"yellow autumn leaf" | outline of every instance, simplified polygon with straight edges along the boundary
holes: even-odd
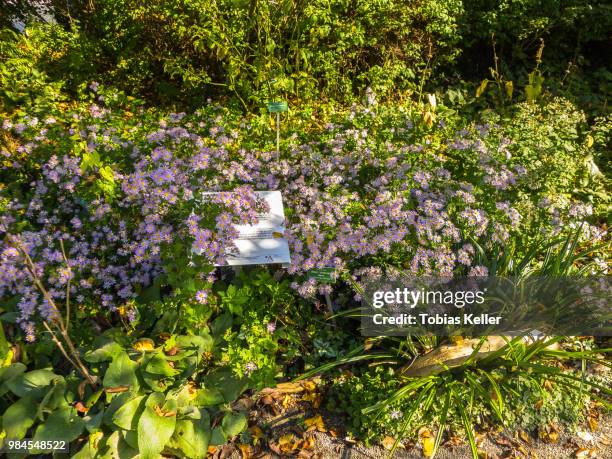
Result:
[[[513,92],[514,88],[513,83],[512,81],[507,81],[505,84],[505,89],[508,99],[512,99]]]
[[[154,341],[148,338],[142,338],[140,339],[134,343],[133,348],[134,349],[138,351],[150,351],[154,349]]]
[[[396,441],[396,439],[390,436],[385,436],[381,442],[382,446],[386,449],[388,450],[392,450],[394,445]],[[404,447],[401,443],[398,443],[398,448],[404,448]]]
[[[591,148],[593,146],[594,142],[594,140],[592,136],[591,135],[587,135],[586,140],[586,146],[587,148]]]
[[[425,437],[420,440],[422,440],[423,454],[426,457],[432,457],[434,452],[435,440],[435,439],[432,434],[432,436]]]
[[[587,418],[587,422],[590,430],[593,432],[597,429],[598,425],[598,423],[597,419],[592,416],[590,416]]]
[[[326,432],[326,430],[324,422],[322,419],[321,415],[318,415],[311,418],[309,418],[304,421],[308,431],[318,430],[320,432]]]
[[[476,94],[475,94],[477,98],[481,96],[486,89],[489,81],[485,79],[486,80],[482,80],[479,86],[476,91]]]
[[[250,459],[252,456],[251,448],[250,445],[244,444],[240,444],[239,447],[242,457],[242,459]]]
[[[302,385],[307,391],[311,392],[316,390],[316,384],[312,381],[304,381],[303,380]]]

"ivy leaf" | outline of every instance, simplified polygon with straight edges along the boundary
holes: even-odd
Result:
[[[138,424],[138,420],[144,409],[145,396],[137,396],[126,403],[115,412],[112,419],[115,424],[125,430],[135,430]]]
[[[153,393],[147,399],[145,408],[139,420],[137,432],[138,438],[138,447],[142,459],[157,458],[172,436],[176,425],[176,411],[172,415],[172,400],[167,401],[164,406],[160,407],[164,400],[163,394],[159,393]],[[174,408],[176,409],[176,403],[174,400]]]
[[[104,387],[129,386],[133,391],[137,390],[139,386],[136,371],[138,364],[130,359],[127,353],[123,352],[116,356],[115,356],[108,368],[103,380]]]

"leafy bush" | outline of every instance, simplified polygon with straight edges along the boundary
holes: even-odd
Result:
[[[197,336],[169,336],[156,348],[152,340],[139,340],[131,350],[108,338],[99,339],[97,345],[83,356],[90,365],[91,373],[99,378],[101,386],[91,386],[73,376],[61,376],[48,369],[26,370],[25,364],[17,363],[1,369],[2,393],[12,392],[16,400],[4,407],[2,420],[6,440],[22,439],[30,430],[34,441],[62,439],[73,443],[71,450],[81,449],[72,457],[89,458],[101,455],[132,457],[138,453],[143,457],[157,457],[162,451],[177,452],[185,457],[199,458],[206,455],[208,444],[219,444],[240,433],[246,426],[246,418],[243,413],[232,410],[229,405],[246,389],[246,383],[222,370],[208,372],[207,367],[209,363],[204,356],[212,350],[213,338],[205,333]],[[76,441],[86,431],[90,438],[85,443]]]

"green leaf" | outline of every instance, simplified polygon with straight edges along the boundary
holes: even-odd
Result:
[[[220,426],[213,428],[211,435],[210,442],[211,445],[222,445],[226,443],[227,439],[225,434],[223,430]]]
[[[160,354],[154,354],[150,359],[146,366],[146,372],[157,375],[162,375],[167,377],[171,377],[176,375],[177,371],[172,368],[168,363],[166,359]]]
[[[127,353],[123,352],[113,358],[104,377],[103,382],[104,387],[129,386],[133,391],[137,390],[139,386],[136,371],[138,364],[130,359]]]
[[[42,398],[46,387],[55,379],[61,377],[49,370],[43,369],[38,370],[34,370],[20,375],[7,381],[7,386],[13,393],[19,397],[22,397],[29,393]]]
[[[217,388],[223,395],[226,402],[231,403],[237,399],[247,387],[247,381],[234,375],[230,369],[220,369],[204,377],[203,380],[205,387],[210,388]]]
[[[25,365],[21,363],[15,363],[10,366],[0,369],[0,397],[7,393],[10,390],[6,382],[18,377],[24,373],[26,369]]]
[[[45,422],[38,427],[34,436],[34,441],[47,441],[60,439],[70,442],[76,439],[84,431],[84,421],[78,415],[75,409],[68,406],[64,406],[55,411],[49,416]]]
[[[23,438],[36,419],[37,409],[37,404],[33,397],[27,396],[20,399],[9,407],[2,416],[2,427],[6,434],[5,439],[9,439],[18,440]]]
[[[196,406],[202,407],[213,406],[221,404],[225,402],[225,398],[219,389],[215,388],[206,388],[198,390],[196,397],[193,402]]]
[[[104,414],[104,409],[101,409],[98,413],[94,414],[88,414],[82,418],[85,424],[85,428],[86,428],[88,432],[92,433],[100,428]]]
[[[135,393],[129,392],[123,392],[125,393],[115,394],[106,409],[103,418],[103,424],[113,427],[114,423],[112,419],[116,411],[117,411],[127,402],[133,397],[134,397]]]
[[[247,419],[245,415],[241,413],[227,413],[224,417],[222,421],[221,425],[225,434],[229,438],[233,437],[239,434],[246,429],[247,425]]]
[[[185,335],[177,336],[176,341],[177,345],[183,350],[191,349],[196,350],[198,354],[212,351],[214,343],[212,336],[206,332],[202,332],[201,335],[197,335],[187,336]]]
[[[188,458],[201,458],[207,456],[207,450],[211,437],[210,422],[210,418],[206,410],[200,409],[200,419],[187,419],[177,421],[175,431],[168,446],[181,450]]]
[[[172,401],[174,404],[174,409],[176,409],[176,402],[172,400],[168,400],[161,408],[161,412],[168,415],[161,415],[156,412],[155,407],[159,407],[165,398],[162,393],[153,393],[147,399],[145,408],[138,422],[138,447],[142,459],[156,458],[166,445],[172,436],[176,425],[176,412],[171,416]]]
[[[103,438],[98,446],[99,452],[95,459],[130,459],[135,457],[138,455],[138,451],[130,446],[124,439],[119,431],[115,431],[109,436]]]
[[[137,396],[126,403],[117,410],[113,416],[112,419],[115,424],[125,430],[135,430],[138,424],[138,420],[144,409],[145,396]]]
[[[84,355],[84,360],[91,363],[96,363],[113,360],[117,356],[123,352],[123,348],[119,344],[114,341],[109,341],[96,350],[88,352]]]

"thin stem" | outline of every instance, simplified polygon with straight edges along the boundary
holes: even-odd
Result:
[[[66,317],[65,321],[66,325],[66,332],[68,332],[70,320],[70,284],[72,276],[71,277],[72,272],[66,256],[64,245],[62,239],[60,239],[60,243],[62,254],[68,270],[69,275],[66,288]]]

